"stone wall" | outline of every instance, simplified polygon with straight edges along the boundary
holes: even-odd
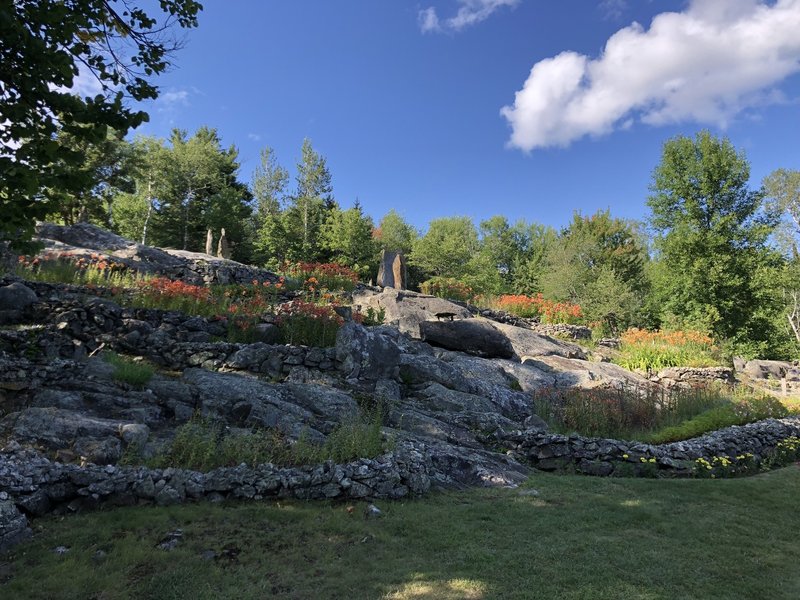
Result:
[[[37,324],[29,330],[0,330],[0,346],[17,355],[80,360],[101,347],[146,357],[157,365],[174,370],[200,366],[212,370],[242,370],[276,377],[288,374],[296,365],[326,371],[335,370],[336,364],[334,349],[270,344],[261,342],[245,344],[212,341],[227,335],[227,324],[220,319],[188,316],[178,312],[139,308],[123,308],[107,298],[71,298],[61,295],[60,287],[47,284],[31,285],[41,300],[21,313],[20,322]]]
[[[345,464],[326,463],[307,467],[279,467],[269,464],[220,468],[204,473],[174,468],[156,469],[141,467],[100,466],[91,464],[83,466],[53,462],[30,450],[23,450],[13,443],[0,452],[0,553],[31,536],[26,516],[40,516],[51,513],[66,513],[106,506],[134,505],[151,503],[162,506],[201,500],[220,501],[228,498],[258,500],[274,498],[321,499],[395,499],[424,494],[431,487],[430,462],[424,452],[410,444],[399,444],[395,451],[373,459],[361,459]]]
[[[547,471],[570,471],[597,476],[643,474],[642,465],[646,465],[649,470],[653,464],[657,472],[667,476],[692,476],[695,462],[699,457],[711,461],[715,457],[735,457],[745,453],[753,453],[753,459],[757,464],[767,457],[780,441],[792,436],[800,436],[800,416],[781,419],[770,419],[741,426],[733,426],[689,440],[659,445],[653,445],[636,442],[547,433],[537,429],[516,432],[502,436],[501,440],[511,446],[511,454],[539,469]]]
[[[650,377],[650,380],[668,387],[677,386],[685,387],[704,386],[716,383],[727,385],[735,384],[735,377],[733,369],[728,367],[671,367],[660,370],[657,374]]]

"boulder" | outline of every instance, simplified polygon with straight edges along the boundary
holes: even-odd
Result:
[[[0,500],[0,555],[4,554],[17,544],[32,538],[33,534],[31,529],[29,528],[27,519],[10,500]]]
[[[16,282],[0,288],[0,325],[10,323],[14,323],[18,322],[23,310],[38,300],[36,293],[22,283]]]
[[[419,328],[422,339],[432,344],[452,350],[460,351],[486,358],[511,358],[514,354],[514,349],[509,339],[488,320],[480,319],[463,319],[465,320],[424,321],[419,324]]]
[[[574,387],[583,388],[606,387],[619,387],[623,386],[642,389],[656,387],[654,383],[642,376],[627,370],[613,363],[599,362],[592,362],[555,355],[534,357],[525,357],[523,362],[526,367],[538,370],[553,378],[555,387],[566,388]]]
[[[451,314],[457,319],[466,319],[473,315],[464,307],[444,299],[408,291],[386,288],[380,293],[364,290],[353,294],[353,304],[362,306],[362,311],[372,307],[375,311],[383,309],[385,313],[384,322],[388,325],[395,325],[400,331],[417,339],[421,338],[419,326],[421,322],[436,319],[436,314]]]
[[[35,292],[20,282],[15,282],[0,288],[0,311],[9,310],[21,310],[33,303],[37,302],[37,296]]]
[[[542,335],[531,330],[500,323],[494,323],[495,327],[507,337],[513,348],[515,356],[520,360],[526,357],[548,356],[552,355],[586,360],[587,354],[580,346]]]
[[[390,334],[382,327],[367,328],[354,322],[348,322],[343,325],[337,333],[335,348],[336,359],[339,363],[339,369],[349,378],[359,378],[371,381],[397,378],[401,352],[399,347],[392,339]]]
[[[404,257],[401,252],[392,252],[384,249],[381,253],[377,281],[378,286],[405,290],[407,286],[407,269]]]
[[[104,442],[109,439],[114,439],[119,445],[119,432],[130,422],[95,417],[78,411],[56,408],[29,407],[19,412],[9,414],[0,421],[0,434],[11,435],[16,441],[43,445],[54,450],[69,447],[83,440],[87,444],[91,442]]]
[[[788,362],[772,360],[749,360],[744,366],[743,373],[752,379],[781,379],[786,377],[787,371],[793,369],[793,365]]]

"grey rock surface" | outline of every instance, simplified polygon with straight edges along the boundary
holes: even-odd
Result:
[[[385,323],[393,325],[401,331],[418,340],[421,336],[419,326],[421,322],[436,319],[436,314],[451,313],[457,318],[462,319],[470,318],[471,314],[467,308],[444,299],[408,291],[386,288],[380,294],[368,290],[353,294],[353,301],[355,305],[360,305],[364,309],[385,310]]]
[[[422,321],[419,325],[420,334],[423,340],[434,345],[486,358],[511,358],[514,354],[514,349],[509,339],[496,327],[489,320],[479,319],[465,319],[463,320],[448,320]]]

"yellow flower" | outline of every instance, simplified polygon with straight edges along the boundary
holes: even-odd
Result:
[[[623,459],[628,459],[629,457],[629,455],[628,454],[624,454],[622,455]]]

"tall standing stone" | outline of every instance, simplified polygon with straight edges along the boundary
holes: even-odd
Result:
[[[382,250],[377,280],[377,285],[383,287],[388,287],[403,290],[407,289],[407,269],[405,260],[402,253]]]
[[[211,229],[207,229],[207,235],[205,247],[205,253],[209,255],[213,255],[213,234]]]
[[[220,238],[218,243],[217,256],[221,258],[230,259],[230,252],[227,240],[226,233],[224,228],[222,228]]]

